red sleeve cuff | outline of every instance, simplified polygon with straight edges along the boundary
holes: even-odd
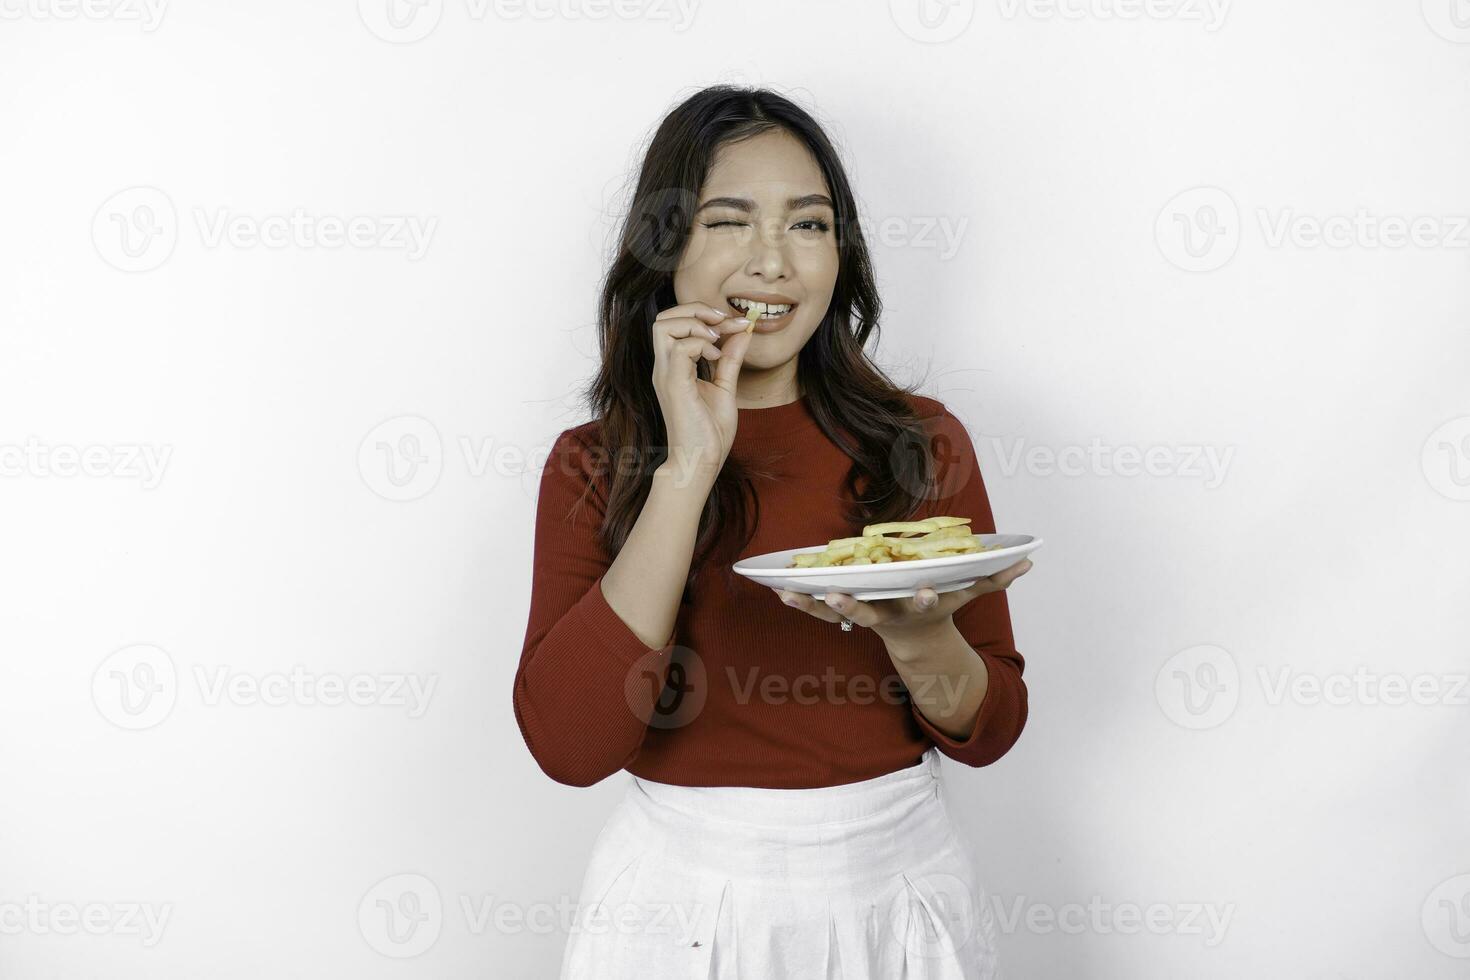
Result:
[[[657,648],[647,647],[643,641],[610,606],[602,590],[603,576],[599,577],[570,611],[579,634],[627,666],[631,666],[649,653],[671,650],[672,642]]]
[[[910,707],[920,727],[940,748],[953,752],[962,752],[974,746],[978,733],[982,731],[990,717],[994,712],[997,701],[995,687],[996,668],[993,660],[986,658],[984,652],[978,652],[987,665],[988,677],[987,690],[970,731],[963,741],[957,740],[936,727],[927,717],[919,707],[911,702]]]
[[[662,690],[672,659],[672,643],[657,649],[648,648],[608,604],[602,592],[600,576],[537,643],[534,654],[524,665],[516,683],[515,712],[523,737],[542,769],[556,781],[573,786],[589,786],[624,767],[640,746],[648,725],[648,716],[640,713],[641,699]]]
[[[923,713],[917,705],[910,703],[910,708],[920,728],[935,744],[942,753],[968,765],[977,767],[990,764],[1006,753],[1019,736],[1019,728],[1011,720],[1024,718],[1024,709],[1017,702],[1016,692],[1008,682],[1012,668],[984,650],[977,649],[978,654],[986,664],[988,675],[987,689],[971,729],[963,739],[958,739],[937,728]]]

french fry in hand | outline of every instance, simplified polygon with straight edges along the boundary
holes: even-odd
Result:
[[[745,315],[750,321],[750,326],[746,328],[746,333],[751,333],[754,329],[756,323],[764,314],[766,310],[766,304],[752,301]]]

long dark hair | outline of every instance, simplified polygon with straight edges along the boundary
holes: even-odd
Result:
[[[609,555],[617,554],[634,526],[649,493],[654,469],[668,457],[665,428],[651,381],[654,357],[650,328],[658,311],[676,305],[672,277],[688,239],[699,194],[718,148],[779,127],[804,143],[818,163],[834,203],[839,267],[828,313],[798,355],[798,382],[822,431],[853,460],[844,484],[853,502],[845,516],[853,526],[909,518],[932,492],[933,466],[924,429],[909,398],[918,386],[901,387],[884,375],[863,350],[870,336],[876,336],[881,307],[868,251],[858,225],[855,199],[835,148],[813,116],[787,98],[768,89],[718,85],[701,89],[665,116],[649,143],[615,255],[602,285],[599,307],[600,371],[584,393],[601,433],[600,459],[620,461],[610,472],[600,537]],[[756,471],[731,455],[725,462],[701,514],[688,586],[708,559],[734,559],[749,541],[759,514],[751,515],[746,497]],[[699,361],[700,377],[711,379],[709,362]]]

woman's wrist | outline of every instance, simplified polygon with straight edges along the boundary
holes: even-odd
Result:
[[[723,460],[700,459],[694,454],[675,452],[654,469],[655,485],[678,490],[694,489],[703,491],[706,496],[712,487],[723,465]]]
[[[927,654],[939,647],[945,639],[959,632],[950,615],[938,620],[907,626],[876,626],[871,628],[883,641],[894,662],[917,663]]]

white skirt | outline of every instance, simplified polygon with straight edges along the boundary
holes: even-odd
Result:
[[[857,783],[809,789],[676,786],[634,777],[596,841],[581,890],[578,912],[564,951],[560,980],[994,980],[998,978],[996,925],[989,896],[977,878],[967,845],[957,836],[940,793],[938,751],[930,747],[916,766]]]

